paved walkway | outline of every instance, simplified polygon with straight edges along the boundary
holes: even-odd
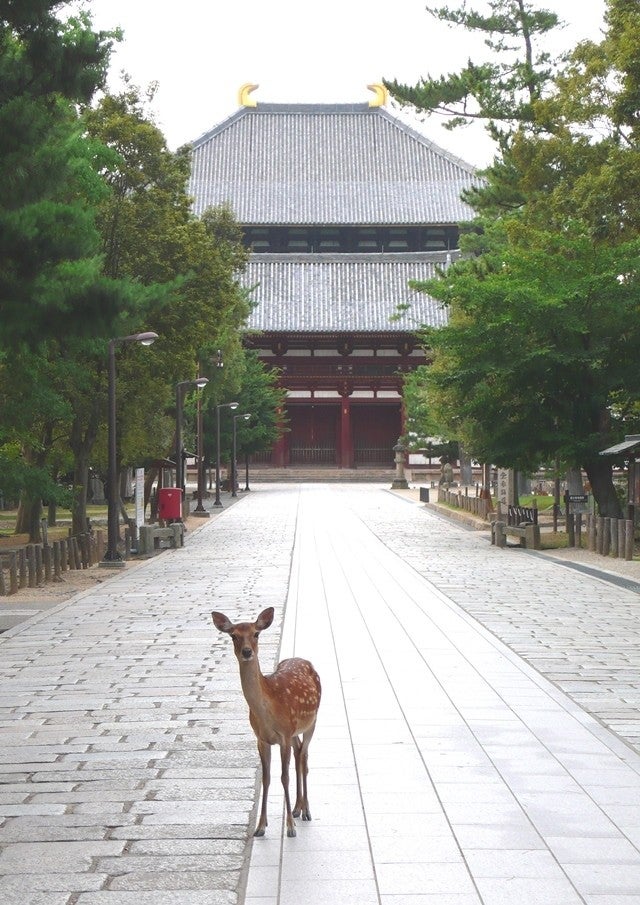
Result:
[[[608,721],[634,738],[638,714],[639,595],[539,556],[489,547],[486,537],[451,524],[421,507],[370,485],[263,486],[187,538],[187,546],[148,561],[0,636],[0,819],[0,899],[14,905],[313,905],[640,905],[640,755],[599,721]],[[299,823],[296,839],[283,838],[278,773],[275,756],[267,835],[252,844],[257,757],[230,643],[210,626],[210,609],[253,618],[265,606],[276,607],[276,625],[260,637],[263,670],[293,652],[311,658],[324,681],[321,714],[310,752],[311,823]],[[601,717],[596,720],[575,702],[578,695]],[[571,685],[586,675],[594,694]],[[599,710],[605,688],[610,712]]]

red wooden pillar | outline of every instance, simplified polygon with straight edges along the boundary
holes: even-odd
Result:
[[[272,451],[272,465],[281,468],[287,466],[287,445],[288,433],[283,431],[282,433],[274,445]]]
[[[340,436],[340,460],[339,465],[343,468],[352,468],[354,464],[353,443],[351,420],[351,408],[349,396],[345,393],[341,399]]]

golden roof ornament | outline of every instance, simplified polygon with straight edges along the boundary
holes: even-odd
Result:
[[[247,82],[241,86],[238,93],[238,101],[240,106],[249,107],[257,107],[257,103],[255,99],[251,98],[250,94],[258,88],[258,84],[251,83]]]
[[[374,93],[375,97],[370,99],[369,103],[369,107],[378,107],[386,105],[388,98],[388,91],[384,85],[380,83],[367,84],[367,88]]]

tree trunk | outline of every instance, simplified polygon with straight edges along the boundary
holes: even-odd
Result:
[[[623,518],[622,508],[614,487],[612,475],[612,464],[604,458],[585,463],[584,469],[590,482],[593,494],[597,504],[600,517]]]
[[[152,467],[145,471],[144,494],[144,502],[145,512],[150,501],[154,483],[159,475],[159,469],[155,467]]]
[[[75,455],[74,460],[73,483],[72,522],[72,534],[76,536],[85,533],[87,528],[87,498],[89,471],[89,457],[84,443],[81,448]]]
[[[22,497],[19,504],[17,515],[15,534],[29,534],[29,543],[40,543],[42,539],[40,518],[42,517],[42,502],[39,498],[32,500]]]
[[[31,497],[26,490],[22,492],[19,504],[15,530],[16,534],[29,534],[29,543],[40,543],[42,538],[41,525],[40,521],[42,517],[43,507],[41,496]],[[35,452],[33,448],[24,446],[22,452],[24,460],[35,468],[44,468],[48,452],[51,446],[51,427],[48,423],[43,430],[41,447]]]
[[[95,408],[86,424],[79,416],[74,419],[71,429],[69,444],[74,457],[74,467],[73,471],[74,489],[72,505],[72,526],[74,535],[85,533],[87,522],[87,503],[89,472],[89,460],[97,438],[99,417]]]

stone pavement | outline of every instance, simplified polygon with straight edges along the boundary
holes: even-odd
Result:
[[[640,623],[637,591],[583,574],[542,555],[492,548],[484,534],[466,531],[413,503],[372,485],[264,485],[187,537],[187,546],[147,561],[0,635],[0,901],[9,905],[236,905],[502,905],[640,905],[640,755],[605,724],[637,743]],[[276,625],[260,637],[262,669],[293,653],[311,658],[323,679],[323,704],[310,755],[311,824],[299,822],[296,839],[283,838],[277,759],[274,755],[267,836],[251,843],[258,761],[229,639],[212,630],[210,609],[253,618],[266,605],[276,607]]]

